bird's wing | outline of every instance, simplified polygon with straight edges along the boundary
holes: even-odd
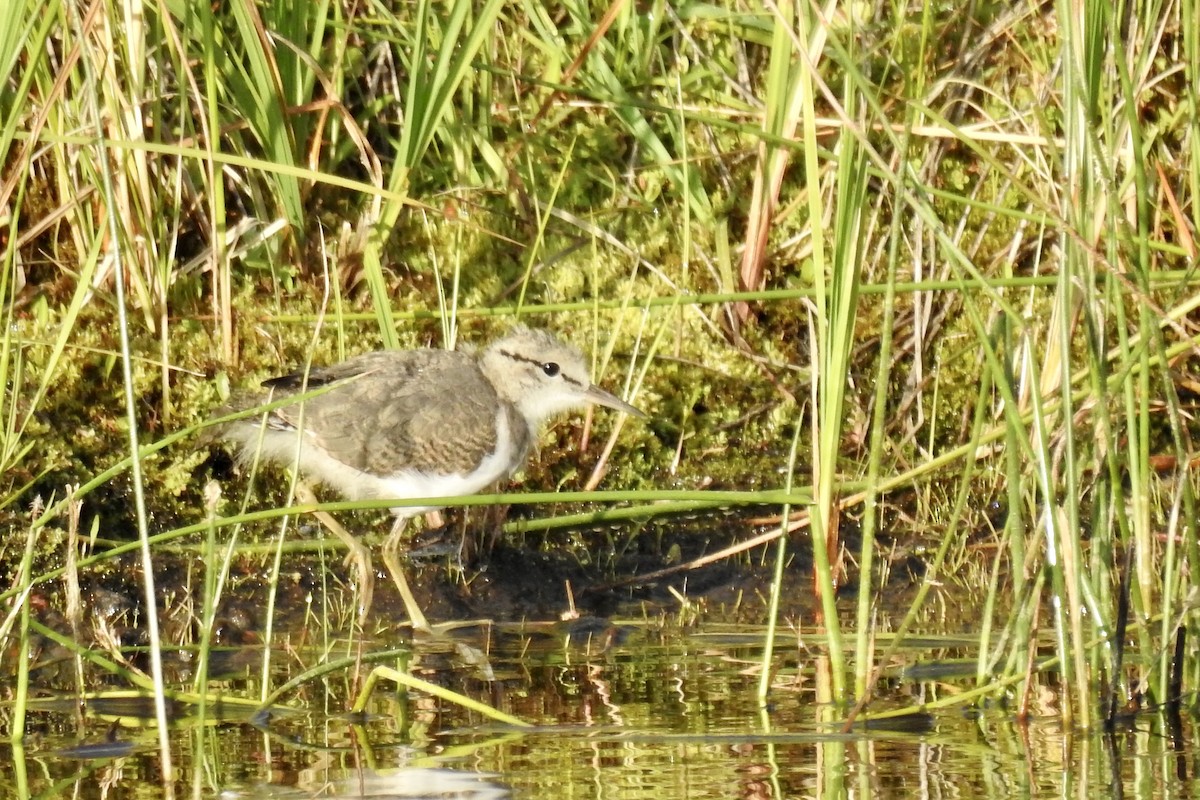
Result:
[[[442,351],[428,350],[410,351],[375,351],[362,354],[333,365],[321,367],[312,367],[308,372],[300,371],[264,380],[261,386],[274,390],[277,396],[283,393],[296,393],[329,385],[344,380],[385,370],[395,374],[417,375],[430,363],[446,359],[450,354]]]
[[[406,469],[430,473],[465,472],[473,467],[479,452],[491,453],[496,444],[495,415],[497,400],[495,391],[467,354],[446,351],[374,351],[330,367],[309,371],[307,387],[333,386],[327,391],[276,411],[276,418],[290,427],[302,428],[310,441],[344,464],[377,475],[389,475]],[[298,391],[304,384],[302,376],[288,376],[268,382],[276,391]]]

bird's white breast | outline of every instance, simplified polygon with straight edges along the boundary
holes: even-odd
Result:
[[[427,472],[402,468],[389,475],[377,475],[354,468],[332,457],[322,449],[312,445],[305,436],[298,459],[302,470],[352,500],[375,499],[405,499],[451,497],[474,494],[512,473],[519,465],[514,461],[519,457],[505,409],[500,408],[495,418],[497,448],[484,458],[474,470],[466,474]],[[285,436],[288,443],[275,440],[269,431],[263,442],[263,455],[267,457],[285,455],[284,461],[291,461],[295,450],[294,434],[274,434]],[[398,506],[391,509],[399,517],[409,517],[441,507],[430,505],[420,507]]]

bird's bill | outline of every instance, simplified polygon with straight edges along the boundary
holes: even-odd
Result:
[[[587,402],[603,406],[626,413],[639,418],[646,418],[645,413],[614,395],[595,385],[590,385],[584,394],[584,398]]]

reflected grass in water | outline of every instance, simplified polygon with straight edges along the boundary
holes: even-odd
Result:
[[[1009,791],[1064,791],[1120,778],[1135,797],[1134,764],[1148,760],[1162,765],[1159,775],[1192,774],[1194,755],[1186,745],[1195,721],[1183,717],[1173,729],[1162,714],[1141,714],[1118,733],[1067,736],[1057,718],[1052,694],[1040,717],[1020,725],[999,705],[968,712],[958,708],[914,714],[911,709],[970,688],[972,678],[911,681],[898,676],[885,681],[869,712],[906,712],[900,720],[861,724],[845,734],[834,730],[842,712],[814,701],[825,660],[797,649],[777,650],[770,705],[755,703],[762,632],[721,625],[689,631],[619,624],[633,630],[624,642],[592,653],[563,637],[531,636],[519,626],[497,626],[488,656],[499,679],[489,682],[453,658],[453,648],[412,646],[405,663],[412,673],[490,702],[537,725],[528,731],[498,726],[467,710],[416,691],[377,689],[360,714],[347,714],[353,681],[310,680],[268,714],[210,702],[203,720],[174,705],[171,737],[183,787],[199,775],[205,786],[233,797],[296,796],[328,785],[325,796],[364,796],[411,791],[427,778],[446,778],[470,797],[473,791],[530,796],[723,797],[739,793],[783,797],[860,785],[874,792],[950,791],[975,796],[1010,797]],[[13,786],[13,770],[21,770],[30,789],[61,797],[103,780],[130,790],[157,767],[150,706],[144,697],[90,699],[82,736],[76,726],[71,698],[37,700],[31,707],[31,743],[0,766],[0,785]],[[972,658],[961,640],[930,638],[923,648],[902,651],[904,660],[914,663],[933,654]],[[222,681],[225,694],[247,696],[258,691],[252,667],[243,678]],[[277,653],[275,679],[282,681],[293,671]],[[318,657],[315,651],[292,654],[301,661]]]

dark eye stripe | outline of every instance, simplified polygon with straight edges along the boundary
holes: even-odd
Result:
[[[549,377],[557,377],[577,387],[584,387],[584,383],[573,378],[561,371],[561,366],[556,362],[547,362],[525,356],[513,351],[501,350],[502,355],[516,362],[534,365]]]

